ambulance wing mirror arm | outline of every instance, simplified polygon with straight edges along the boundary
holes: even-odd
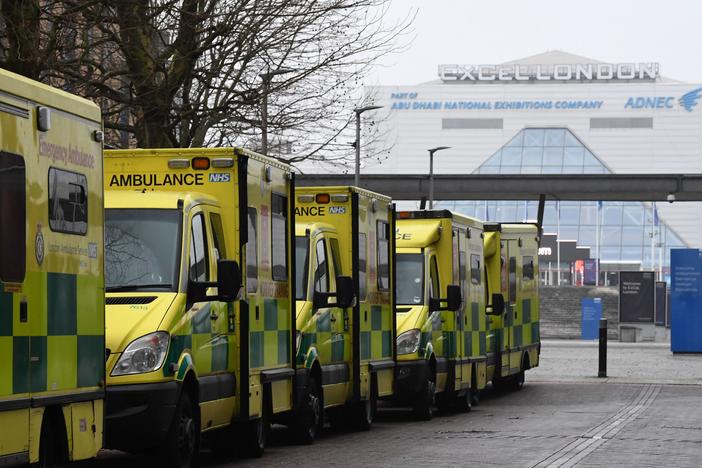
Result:
[[[429,298],[429,312],[440,311],[458,311],[461,306],[462,300],[460,287],[456,285],[447,285],[447,298],[443,299],[437,298]],[[446,306],[441,306],[442,302],[446,304]]]
[[[211,301],[234,302],[239,296],[242,285],[242,277],[240,267],[236,261],[220,259],[217,263],[217,281],[211,282],[200,282],[189,279],[187,289],[187,304],[193,304],[198,302]],[[218,295],[207,295],[207,289],[217,287]]]
[[[314,291],[313,296],[313,308],[316,310],[328,307],[333,307],[346,308],[355,306],[356,303],[355,290],[352,278],[347,276],[338,276],[336,279],[336,292],[326,292]],[[337,298],[335,302],[329,302],[329,298],[333,298]]]
[[[504,311],[505,307],[504,296],[500,293],[493,293],[492,298],[491,304],[486,307],[486,315],[501,315]]]

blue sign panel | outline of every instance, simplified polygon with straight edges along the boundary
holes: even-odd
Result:
[[[697,353],[702,352],[702,252],[696,249],[671,249],[671,274],[672,278],[670,303],[671,315],[671,352],[688,352]]]
[[[581,302],[582,311],[581,330],[581,338],[584,340],[591,340],[598,339],[599,335],[599,322],[602,317],[602,303],[601,298],[583,298]]]

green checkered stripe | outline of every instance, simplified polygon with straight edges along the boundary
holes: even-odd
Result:
[[[513,341],[512,339],[513,346],[518,347],[539,342],[540,338],[540,332],[538,316],[538,311],[535,311],[532,305],[532,300],[529,298],[521,300],[521,314],[517,315],[521,317],[521,323],[513,324],[514,320],[510,319],[510,325],[514,325],[511,330]],[[514,314],[507,314],[512,318]]]
[[[289,300],[283,299],[263,298],[259,303],[258,312],[256,306],[250,307],[249,311],[250,317],[249,348],[249,364],[251,369],[274,367],[287,364],[290,360],[291,346],[291,329]]]
[[[392,342],[393,336],[391,311],[389,305],[376,305],[362,304],[361,311],[360,352],[362,360],[376,360],[392,358]]]
[[[188,322],[172,336],[167,358],[165,364],[178,362],[183,351],[190,350],[194,365],[198,373],[204,375],[214,372],[229,370],[230,364],[233,360],[234,347],[228,335],[218,332],[212,328],[211,307],[217,308],[217,315],[230,314],[233,304],[207,303],[198,312],[194,314]],[[163,365],[163,376],[172,376],[176,371],[168,365]]]
[[[487,345],[486,340],[487,334],[486,330],[487,324],[487,320],[485,314],[480,312],[479,302],[472,302],[467,323],[467,329],[463,331],[463,355],[467,357],[473,357],[484,356],[487,351]]]
[[[0,367],[0,395],[5,395],[67,390],[78,388],[98,386],[104,378],[104,304],[101,279],[95,276],[55,273],[29,272],[26,277],[21,295],[5,292],[4,284],[0,283],[0,354],[3,358]],[[20,300],[27,297],[28,323],[19,323]]]
[[[305,325],[302,331],[300,350],[298,357],[299,362],[304,362],[305,356],[310,347],[315,346],[321,363],[326,364],[336,362],[342,362],[351,358],[345,355],[349,347],[345,346],[344,335],[342,334],[333,333],[332,329],[331,314],[331,309],[328,309],[323,312],[312,315],[309,322]]]
[[[425,351],[429,342],[432,343],[434,354],[437,356],[450,358],[456,356],[457,346],[456,339],[457,335],[455,330],[444,330],[446,323],[441,322],[441,312],[432,312],[429,316],[427,321],[421,331],[419,351],[422,355]]]

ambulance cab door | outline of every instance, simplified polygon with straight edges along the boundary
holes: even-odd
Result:
[[[232,351],[235,345],[235,314],[239,304],[235,301],[230,302],[212,302],[210,316],[212,335],[212,372],[219,373],[228,372],[221,375],[218,380],[219,396],[223,398],[230,398],[234,397],[235,383],[234,375],[230,372],[234,370],[234,362],[230,362],[229,357],[234,355]],[[209,213],[210,236],[212,240],[210,250],[212,267],[214,272],[213,281],[217,281],[217,260],[236,260],[239,254],[233,251],[232,245],[227,245],[221,214],[217,208]],[[224,423],[231,419],[231,415],[221,414],[225,419]]]
[[[351,356],[350,313],[350,309],[346,309],[338,307],[333,307],[331,312],[332,330],[334,334],[332,341],[332,353],[334,361],[349,361]],[[341,254],[338,237],[328,237],[329,242],[327,246],[328,257],[331,259],[330,264],[331,269],[330,274],[330,281],[331,285],[330,292],[336,292],[336,277],[344,275],[341,262]]]
[[[331,307],[320,307],[315,303],[315,308],[314,319],[316,324],[315,329],[315,338],[323,373],[325,371],[324,366],[332,363],[332,340],[335,329],[333,325],[336,320]],[[324,236],[317,236],[312,239],[312,256],[311,265],[313,265],[312,290],[313,298],[317,297],[317,293],[325,294],[330,292],[332,287],[331,280],[330,264],[327,253],[327,242]]]
[[[515,346],[514,331],[515,320],[517,315],[517,292],[518,288],[517,281],[517,254],[519,251],[516,240],[508,240],[504,242],[507,244],[504,269],[505,267],[507,271],[507,286],[506,305],[504,313],[504,333],[506,348],[508,351],[503,358],[503,375],[507,375],[507,370],[512,367],[512,350]]]
[[[45,365],[46,356],[39,356],[34,360],[30,357],[30,321],[41,323],[45,318],[45,297],[28,294],[27,269],[27,238],[35,233],[27,233],[28,219],[26,189],[27,184],[25,162],[21,156],[0,151],[0,355],[4,356],[0,364],[0,442],[0,461],[6,456],[17,456],[19,461],[28,462],[29,437],[30,367],[33,360],[36,367]],[[44,260],[44,244],[37,233],[36,241],[29,245],[35,246],[35,254],[30,256],[39,264]],[[36,338],[37,345],[41,344],[41,338]]]
[[[212,343],[213,338],[216,334],[218,305],[216,301],[209,301],[189,298],[190,308],[188,312],[192,329],[192,352],[197,368],[198,377],[203,377],[210,374],[213,362]],[[191,212],[189,227],[189,266],[188,270],[189,282],[194,283],[203,283],[215,280],[216,271],[214,271],[212,255],[213,251],[208,212],[197,206]],[[207,295],[212,295],[217,290],[214,288],[207,288]]]

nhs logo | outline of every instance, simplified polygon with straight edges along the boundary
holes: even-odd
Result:
[[[230,174],[228,173],[210,173],[209,176],[209,182],[229,182],[230,180]]]
[[[345,214],[346,212],[346,208],[343,206],[330,206],[328,209],[329,214]]]

